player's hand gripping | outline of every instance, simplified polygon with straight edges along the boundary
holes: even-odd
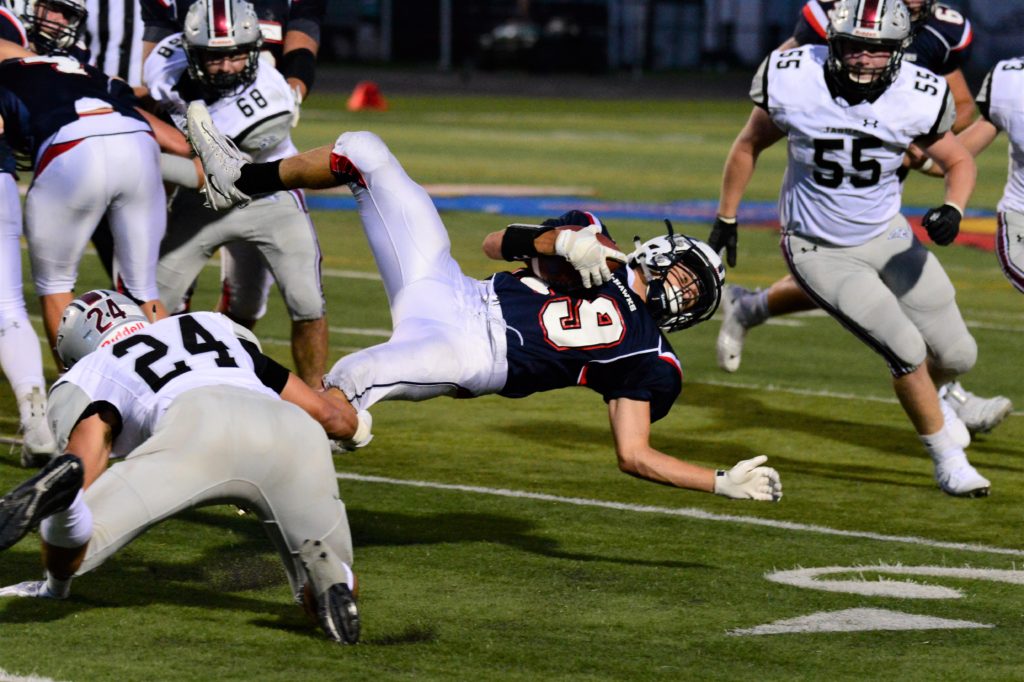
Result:
[[[963,213],[960,208],[948,202],[941,206],[929,210],[922,220],[922,225],[934,243],[941,246],[952,244],[958,234]]]
[[[750,459],[741,461],[728,471],[720,470],[716,471],[714,493],[733,499],[752,499],[762,501],[779,501],[782,496],[782,485],[779,475],[775,469],[761,465],[767,461],[767,456],[761,455]]]
[[[736,218],[727,218],[717,215],[707,241],[708,245],[717,253],[721,253],[723,247],[726,252],[726,262],[729,267],[735,267],[738,236],[738,223]]]
[[[607,247],[598,240],[597,235],[601,230],[600,225],[594,224],[579,230],[560,230],[555,242],[555,253],[565,258],[580,274],[584,287],[600,286],[612,278],[612,274],[605,260],[610,259],[625,263],[627,257],[618,250]]]

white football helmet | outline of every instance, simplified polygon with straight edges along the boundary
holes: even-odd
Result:
[[[149,322],[139,305],[120,293],[108,290],[92,290],[76,298],[65,308],[56,335],[56,352],[66,367],[70,368],[83,357],[101,347],[110,345],[144,328]]]
[[[46,55],[64,53],[75,46],[84,29],[87,12],[84,0],[27,0],[22,17],[28,39],[35,51],[40,54]]]
[[[628,255],[628,266],[641,269],[647,283],[646,307],[662,330],[669,332],[686,328],[711,318],[717,309],[721,299],[721,291],[725,278],[725,269],[719,256],[709,245],[695,238],[674,233],[671,222],[665,219],[668,234],[643,242],[635,236],[635,250]]]
[[[192,78],[220,93],[228,95],[236,93],[254,81],[258,67],[260,48],[263,40],[257,14],[252,4],[244,0],[198,0],[188,8],[183,27],[183,39],[189,72]],[[239,72],[225,72],[211,73],[207,66],[208,60],[215,60],[237,55],[246,55],[245,67]]]
[[[830,14],[830,21],[827,33],[829,52],[827,63],[827,72],[842,95],[860,98],[876,97],[890,85],[898,74],[904,51],[911,39],[911,23],[909,11],[901,0],[839,0]],[[863,45],[890,52],[890,56],[884,67],[876,69],[850,67],[844,58],[844,50],[850,45]]]

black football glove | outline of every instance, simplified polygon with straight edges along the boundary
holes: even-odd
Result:
[[[931,209],[926,213],[922,221],[922,225],[934,243],[941,246],[949,245],[954,241],[959,232],[962,213],[960,209],[951,203],[946,203],[939,207]]]
[[[738,225],[736,218],[729,219],[717,215],[707,242],[711,249],[719,254],[724,247],[726,254],[726,261],[729,267],[736,267],[736,254],[738,235],[737,231]]]

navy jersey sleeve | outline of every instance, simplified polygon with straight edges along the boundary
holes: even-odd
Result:
[[[0,38],[10,41],[24,47],[28,46],[26,33],[24,27],[12,11],[4,7],[0,7]]]
[[[830,2],[821,2],[817,0],[809,0],[802,8],[792,35],[799,45],[810,44],[825,44],[827,40],[827,12],[834,3]]]
[[[326,0],[292,0],[289,10],[288,19],[286,30],[290,31],[295,30],[307,34],[319,44],[320,40],[320,29],[324,19],[326,8]]]
[[[584,384],[600,393],[606,402],[618,398],[650,402],[651,422],[659,420],[667,414],[680,393],[682,379],[679,367],[670,358],[649,354],[624,358],[611,363],[592,363],[588,366],[584,380]]]
[[[173,0],[140,0],[141,13],[144,25],[143,40],[149,42],[158,43],[164,38],[179,31]]]

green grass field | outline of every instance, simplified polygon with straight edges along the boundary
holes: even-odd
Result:
[[[283,570],[256,520],[219,507],[196,511],[154,528],[94,573],[77,580],[68,602],[9,601],[0,605],[0,670],[61,680],[519,679],[868,680],[1020,679],[1015,652],[1024,632],[1024,544],[1017,534],[1024,495],[1024,421],[1018,413],[969,448],[972,461],[994,484],[990,499],[947,498],[933,483],[931,463],[891,394],[885,363],[827,317],[812,315],[781,320],[751,332],[739,374],[725,375],[714,364],[715,321],[671,336],[687,377],[679,404],[652,432],[655,447],[714,468],[764,452],[782,475],[786,497],[777,505],[738,502],[653,485],[619,474],[600,396],[578,389],[512,401],[496,398],[376,406],[373,445],[335,460],[354,535],[364,641],[351,649],[329,644],[290,601]],[[341,99],[317,95],[304,111],[296,139],[301,149],[332,142],[343,129],[374,129],[388,142],[414,178],[425,183],[488,183],[592,187],[600,199],[659,201],[716,197],[722,161],[750,108],[741,102],[603,102],[470,98],[395,97],[388,113],[348,114]],[[1022,298],[1004,280],[992,253],[956,246],[938,250],[980,348],[979,362],[964,384],[981,395],[1002,394],[1024,407],[1021,373]],[[315,213],[322,244],[333,359],[381,340],[390,322],[380,282],[350,274],[375,270],[354,213]],[[484,234],[514,220],[546,217],[447,213],[454,251],[467,273],[483,277],[494,269],[478,249]],[[765,286],[784,273],[773,230],[753,229],[741,233],[739,263],[728,279],[749,286]],[[741,633],[777,621],[811,617],[833,624],[850,609],[868,609],[891,630],[812,632],[798,622],[779,635]],[[0,585],[39,575],[38,541],[33,534],[0,557]],[[982,156],[975,206],[993,208],[1005,181],[1004,141]],[[288,321],[277,295],[257,329],[268,352],[289,365]],[[766,154],[747,198],[771,201],[777,191],[786,152],[780,144]],[[769,581],[773,571],[840,567],[818,582],[847,580],[845,593]],[[907,182],[907,205],[941,203],[941,183],[916,175]],[[0,435],[14,437],[18,414],[6,383],[0,383]],[[14,452],[0,451],[0,489],[25,478]],[[654,222],[609,221],[613,234],[653,236],[663,229]],[[217,269],[205,271],[196,307],[211,307],[217,295]],[[932,598],[906,597],[903,582],[959,590]],[[79,290],[105,283],[94,255],[84,262]],[[862,594],[878,586],[896,588],[897,597]],[[707,224],[682,227],[704,238]]]

